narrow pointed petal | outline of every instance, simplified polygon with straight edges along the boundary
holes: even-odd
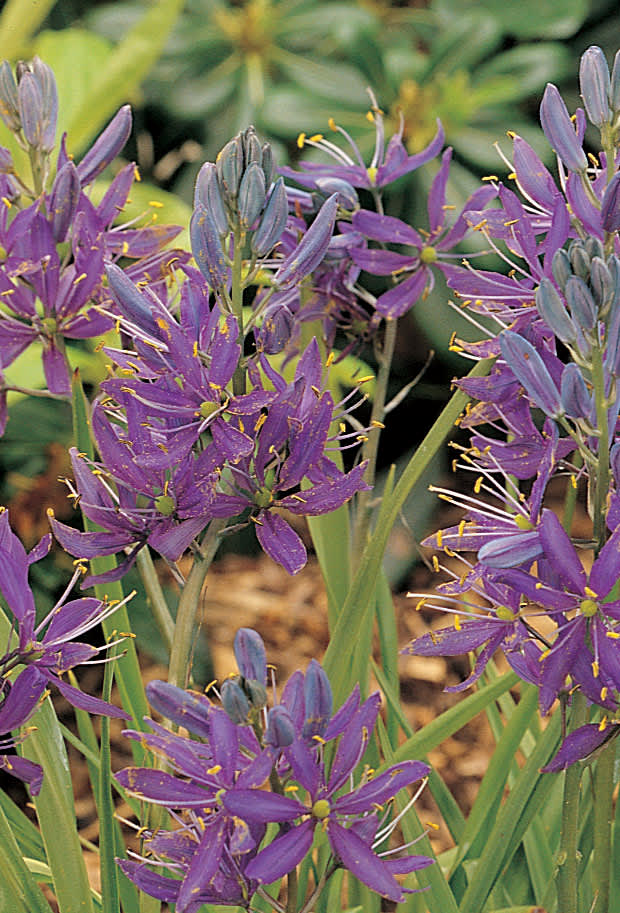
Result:
[[[391,873],[384,866],[382,861],[355,832],[348,828],[344,828],[330,818],[327,825],[328,836],[333,850],[344,866],[373,891],[398,903],[402,902],[405,897],[403,890]]]
[[[255,879],[262,883],[271,883],[282,877],[297,866],[308,852],[313,842],[315,822],[311,819],[279,836],[270,844],[258,853],[256,857],[248,863],[245,873],[248,878]]]

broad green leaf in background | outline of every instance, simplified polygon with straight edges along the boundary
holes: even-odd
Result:
[[[503,0],[434,0],[432,7],[447,21],[461,18],[473,10],[495,21],[503,33],[512,35],[519,38],[567,38],[574,34],[585,20],[589,9],[588,0],[564,0],[560,3],[555,0],[522,0],[518,3],[508,3]]]
[[[0,15],[0,46],[3,59],[14,61],[19,57],[25,54],[29,41],[57,0],[38,0],[34,2],[25,3],[21,0],[5,0],[4,6]]]

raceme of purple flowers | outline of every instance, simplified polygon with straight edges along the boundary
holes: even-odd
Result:
[[[126,733],[166,759],[169,772],[148,768],[127,768],[116,775],[119,782],[131,795],[169,809],[175,826],[173,830],[161,829],[147,835],[148,857],[118,862],[127,876],[147,894],[175,904],[180,913],[197,910],[202,903],[233,903],[248,909],[255,891],[293,871],[311,851],[316,832],[326,835],[329,851],[324,877],[346,868],[375,892],[400,903],[408,893],[396,878],[432,864],[430,858],[411,854],[395,856],[386,845],[399,817],[390,818],[392,799],[406,787],[423,780],[428,772],[427,764],[408,760],[376,773],[361,763],[375,725],[380,702],[378,693],[361,702],[358,687],[334,714],[330,684],[321,666],[313,659],[305,673],[295,672],[285,685],[280,698],[267,708],[267,669],[264,644],[255,630],[241,628],[237,633],[234,646],[240,673],[221,685],[221,707],[202,694],[187,692],[163,682],[153,681],[146,689],[152,706],[189,735],[179,735],[150,720],[148,733],[130,730]],[[278,823],[277,834],[265,842],[267,824]],[[303,908],[311,909],[316,890]],[[162,863],[171,874],[161,874]]]

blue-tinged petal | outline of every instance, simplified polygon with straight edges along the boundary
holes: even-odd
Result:
[[[48,680],[56,686],[63,696],[71,705],[87,711],[89,713],[102,715],[129,720],[131,716],[123,710],[101,699],[85,693],[69,684],[58,677],[50,675]]]
[[[601,550],[591,569],[589,585],[599,596],[606,596],[620,577],[620,526],[613,533]]]
[[[453,627],[442,628],[431,633],[425,634],[411,642],[401,653],[428,656],[448,656],[464,654],[481,646],[498,633],[498,627],[503,630],[503,624],[494,619],[490,619],[463,623],[459,628]]]
[[[542,768],[542,772],[558,772],[565,769],[577,761],[586,759],[613,738],[620,732],[620,724],[608,724],[604,726],[597,724],[587,724],[571,732],[564,740],[557,753],[546,766]]]
[[[352,260],[360,268],[375,275],[395,275],[415,267],[419,262],[418,258],[379,248],[365,248],[355,247],[350,250]]]
[[[264,749],[244,768],[238,776],[235,783],[235,788],[257,788],[263,785],[270,773],[273,765],[273,753],[268,749]]]
[[[115,264],[111,263],[106,265],[106,273],[109,285],[115,301],[120,310],[121,314],[138,327],[155,338],[159,337],[157,326],[147,299],[126,274]]]
[[[425,763],[418,761],[405,761],[400,764],[394,765],[376,777],[350,793],[339,797],[333,802],[333,809],[342,814],[361,814],[374,811],[377,805],[382,805],[397,794],[401,789],[427,776],[430,768]]]
[[[288,523],[279,515],[269,511],[261,510],[257,518],[256,525],[256,536],[262,548],[273,560],[282,565],[289,574],[293,575],[297,573],[305,566],[307,559],[307,552],[301,539]]]
[[[235,789],[226,790],[222,798],[223,804],[230,813],[238,816],[248,822],[266,823],[271,822],[290,822],[309,812],[301,802],[292,798],[263,790],[245,789]]]
[[[601,223],[604,230],[608,232],[614,232],[620,230],[620,173],[616,172],[605,190],[602,201],[601,214]]]
[[[167,524],[163,521],[158,524],[148,536],[148,543],[164,557],[174,562],[178,560],[186,550],[195,537],[204,529],[208,521],[205,515],[191,518],[180,522]]]
[[[370,734],[373,732],[382,697],[377,691],[359,709],[340,739],[330,772],[328,787],[330,795],[334,794],[347,780],[354,770],[361,759],[367,746]]]
[[[297,247],[283,262],[274,277],[274,282],[277,286],[281,287],[300,282],[304,277],[308,275],[321,263],[329,245],[332,236],[338,204],[338,194],[332,194],[322,206],[314,220]]]
[[[542,677],[547,687],[553,690],[557,696],[561,691],[566,689],[568,676],[573,672],[577,658],[584,649],[587,630],[587,623],[585,617],[577,616],[571,623],[560,629],[553,646],[542,658],[541,669]]]
[[[76,636],[76,632],[85,631],[96,624],[105,604],[99,599],[85,597],[67,602],[57,608],[47,628],[42,642],[47,646],[65,641]]]
[[[0,576],[0,589],[11,611],[19,623],[21,637],[30,637],[33,629],[36,609],[32,592],[28,583],[28,571],[29,563],[27,554],[21,542],[11,530],[8,511],[3,508],[0,512],[0,558],[2,562],[2,572]]]
[[[323,771],[317,760],[316,751],[312,750],[308,743],[299,738],[285,751],[285,756],[291,767],[294,779],[307,791],[310,796],[315,797],[325,785],[323,781]],[[311,743],[313,748],[315,743]]]
[[[535,404],[548,416],[556,418],[562,414],[562,408],[558,389],[553,380],[543,360],[532,344],[523,337],[506,329],[500,337],[502,356]]]
[[[210,717],[211,730],[209,740],[213,755],[215,765],[221,768],[220,778],[226,785],[232,785],[239,758],[238,753],[239,746],[237,726],[224,711],[218,708],[213,708]]]
[[[485,544],[479,549],[478,557],[481,562],[490,567],[497,568],[503,568],[530,563],[543,552],[538,531],[533,530],[499,538]]]
[[[424,265],[412,275],[396,286],[378,297],[375,303],[376,312],[386,319],[396,319],[404,315],[410,308],[414,306],[424,293],[427,287],[432,287],[433,277],[431,270]]]
[[[267,682],[267,665],[265,645],[260,635],[255,630],[248,628],[239,628],[235,636],[233,648],[240,673],[244,678],[261,682],[264,686]]]
[[[172,808],[201,808],[209,805],[214,800],[214,792],[181,780],[164,771],[143,768],[129,767],[118,772],[115,777],[120,784],[131,794],[157,804]]]
[[[360,689],[357,682],[352,693],[332,717],[324,734],[323,738],[328,741],[336,737],[342,733],[355,714],[360,705]]]
[[[262,883],[272,883],[294,869],[301,861],[308,852],[312,846],[315,822],[310,819],[279,836],[270,844],[258,853],[256,857],[248,863],[245,871],[246,877],[257,880]]]
[[[363,477],[367,465],[364,461],[348,473],[337,479],[319,483],[294,495],[289,495],[278,502],[280,506],[284,507],[294,514],[305,516],[313,516],[331,512],[351,498],[357,491],[369,490],[369,486],[364,482]]]
[[[116,859],[117,864],[129,880],[144,893],[166,903],[174,903],[178,896],[182,881],[157,874],[149,869],[146,864],[124,859]]]
[[[609,98],[611,91],[610,75],[606,57],[600,47],[592,45],[583,54],[580,61],[579,75],[581,95],[589,119],[595,126],[600,127],[611,119],[612,114],[609,103]]]
[[[563,100],[556,86],[548,82],[545,90],[540,108],[540,118],[542,127],[546,137],[552,147],[569,170],[576,172],[585,172],[587,165],[587,159]]]
[[[151,706],[165,717],[174,723],[185,728],[195,735],[205,738],[210,738],[210,719],[213,706],[205,696],[197,692],[187,691],[167,682],[155,679],[146,685],[146,695]]]
[[[124,105],[119,109],[110,122],[90,148],[77,167],[79,177],[83,187],[92,181],[112,162],[125,146],[131,132],[132,120],[131,105]]]
[[[575,326],[567,310],[566,305],[553,284],[548,278],[543,277],[536,292],[536,306],[540,315],[561,341],[568,344],[574,343],[577,335]]]
[[[355,231],[359,231],[366,238],[386,243],[404,244],[419,248],[424,247],[424,239],[419,233],[405,222],[395,217],[382,214],[367,210],[360,210],[354,214],[352,224]]]
[[[532,148],[521,136],[515,136],[513,146],[513,164],[519,186],[530,199],[540,204],[546,209],[552,209],[558,190],[552,175]]]
[[[331,715],[333,703],[333,696],[328,677],[322,667],[316,660],[312,658],[306,672],[304,683],[305,717],[302,735],[304,739],[311,739],[316,735],[322,736],[326,729]]]
[[[0,754],[0,769],[20,780],[28,785],[31,795],[36,796],[39,794],[42,784],[44,776],[43,768],[37,763],[25,758],[15,755]]]
[[[377,187],[381,187],[418,168],[430,161],[440,153],[445,140],[445,135],[441,122],[437,118],[437,133],[429,145],[421,152],[408,156],[402,141],[402,137],[400,133],[395,134],[389,141],[383,164],[378,167],[375,183]]]
[[[114,554],[136,541],[139,535],[137,531],[134,535],[125,531],[113,532],[81,532],[57,520],[52,516],[48,514],[50,525],[56,539],[66,551],[78,558],[88,558]]]
[[[47,686],[46,677],[33,665],[27,667],[21,671],[11,686],[10,690],[0,707],[0,733],[6,733],[23,725],[35,710]]]
[[[327,828],[330,843],[335,854],[344,866],[373,891],[398,903],[402,902],[405,897],[403,890],[389,870],[385,868],[382,861],[353,830],[341,826],[329,817]]]
[[[180,913],[185,913],[190,909],[194,910],[196,898],[205,890],[209,888],[218,870],[224,849],[224,843],[226,823],[225,818],[221,817],[206,827],[201,837],[200,842],[185,873],[176,904],[176,910]]]
[[[552,562],[561,579],[567,583],[579,593],[584,593],[587,578],[578,554],[569,537],[563,528],[557,516],[550,509],[543,509],[540,522],[540,537],[546,557]]]

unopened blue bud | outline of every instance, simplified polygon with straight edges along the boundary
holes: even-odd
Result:
[[[261,351],[271,355],[280,353],[290,340],[294,323],[294,316],[288,307],[282,303],[273,302],[265,310],[262,324],[258,334],[259,347]]]
[[[603,196],[601,210],[601,221],[603,229],[608,232],[617,232],[620,228],[620,172],[616,172],[607,187]]]
[[[583,245],[590,259],[595,257],[604,258],[604,247],[602,242],[597,238],[593,236],[589,236],[584,240]]]
[[[560,340],[566,344],[574,343],[577,334],[573,323],[568,313],[564,302],[551,281],[545,277],[541,281],[535,297],[538,313]]]
[[[17,86],[12,69],[8,61],[4,60],[0,66],[0,116],[8,128],[13,132],[19,132],[21,128],[21,121],[19,113],[19,106]]]
[[[193,212],[190,222],[190,238],[193,255],[200,270],[211,288],[216,290],[225,286],[228,279],[228,271],[226,259],[219,233],[212,218],[206,209],[199,204]]]
[[[548,82],[540,108],[540,118],[542,127],[547,139],[566,167],[571,171],[582,172],[587,169],[587,159],[578,139],[572,122],[560,93],[555,85]]]
[[[82,185],[85,186],[93,181],[116,157],[124,147],[131,133],[132,121],[131,107],[125,104],[119,110],[105,129],[100,135],[78,165],[78,172]]]
[[[56,242],[63,242],[66,238],[70,226],[75,215],[80,198],[81,186],[76,167],[72,161],[68,161],[57,173],[52,189],[49,204],[53,237]]]
[[[332,236],[338,205],[338,194],[333,194],[323,205],[310,227],[295,250],[288,256],[276,273],[274,279],[275,284],[282,286],[299,282],[308,275],[321,263],[329,245]]]
[[[166,718],[174,723],[187,729],[194,734],[203,737],[208,738],[210,734],[209,716],[213,707],[205,696],[196,692],[184,690],[170,683],[155,679],[146,685],[146,694],[151,706]]]
[[[589,418],[592,410],[592,400],[588,388],[579,368],[575,363],[571,362],[563,369],[561,381],[561,401],[566,414],[573,418]]]
[[[218,179],[223,197],[232,203],[236,198],[244,167],[244,153],[240,137],[236,137],[225,145],[218,155],[216,161],[216,168]]]
[[[219,234],[223,236],[228,233],[229,227],[227,215],[218,184],[215,164],[207,161],[201,168],[197,177],[194,194],[194,206],[201,205],[209,212]]]
[[[0,174],[14,174],[15,172],[12,156],[9,150],[0,146]]]
[[[250,704],[244,692],[239,683],[236,679],[227,679],[223,683],[220,689],[221,700],[223,708],[229,717],[235,724],[240,725],[246,724],[250,713]]]
[[[324,177],[316,179],[316,187],[326,196],[337,193],[340,207],[349,211],[355,210],[359,208],[359,198],[357,192],[354,187],[345,180],[333,177]]]
[[[247,168],[251,163],[262,164],[262,148],[253,126],[249,126],[242,134],[242,138],[244,158],[244,167]]]
[[[243,228],[249,229],[255,222],[265,206],[266,194],[264,173],[260,164],[252,161],[246,168],[240,184],[237,204],[240,222]]]
[[[567,282],[565,292],[567,303],[571,313],[573,320],[583,331],[588,332],[595,326],[597,319],[597,308],[590,291],[584,280],[576,276],[572,276]]]
[[[157,326],[147,300],[143,294],[121,268],[111,263],[106,265],[105,269],[109,287],[120,310],[122,315],[151,335],[158,336]]]
[[[615,56],[610,83],[610,105],[615,115],[620,111],[620,51],[618,51]]]
[[[531,343],[521,336],[511,331],[507,330],[500,334],[500,340],[502,356],[532,401],[547,415],[553,418],[558,418],[563,413],[558,390],[541,357]]]
[[[290,715],[286,708],[281,705],[277,705],[269,710],[267,727],[265,733],[265,742],[275,748],[284,748],[290,746],[293,742],[295,738],[295,727]]]
[[[234,644],[234,653],[240,673],[245,679],[254,680],[265,686],[267,681],[267,667],[265,646],[263,640],[257,632],[249,628],[240,628],[235,635]]]
[[[282,177],[279,177],[273,186],[259,225],[252,235],[251,244],[252,252],[258,257],[263,257],[268,255],[279,240],[286,226],[288,215],[288,206],[286,190]]]
[[[605,55],[599,46],[591,46],[581,57],[579,74],[581,94],[589,120],[597,127],[609,122],[611,114],[609,105],[610,85],[610,75]]]
[[[273,151],[271,145],[268,143],[264,143],[262,147],[262,166],[265,177],[265,185],[268,189],[272,184],[274,172],[274,166]]]
[[[304,679],[305,716],[302,735],[305,739],[310,739],[317,735],[322,736],[326,729],[331,716],[333,700],[331,687],[326,674],[318,662],[313,659],[310,663]]]
[[[559,287],[563,290],[568,279],[573,274],[568,253],[565,249],[559,249],[554,253],[552,260],[552,270],[553,276]]]
[[[608,312],[610,304],[613,300],[615,291],[614,284],[609,268],[602,258],[597,256],[592,259],[591,267],[590,284],[591,288],[596,304],[599,317],[604,317]]]
[[[52,69],[41,61],[36,55],[31,64],[32,72],[40,88],[43,107],[43,119],[41,127],[41,146],[44,151],[51,152],[54,146],[58,115],[58,95],[56,81]]]
[[[572,271],[574,274],[584,280],[588,279],[590,274],[591,260],[589,255],[583,243],[579,241],[573,241],[569,247],[569,255]]]
[[[41,143],[44,116],[43,101],[39,85],[31,71],[25,70],[18,84],[18,94],[20,118],[24,136],[29,145],[34,148],[40,147]]]

